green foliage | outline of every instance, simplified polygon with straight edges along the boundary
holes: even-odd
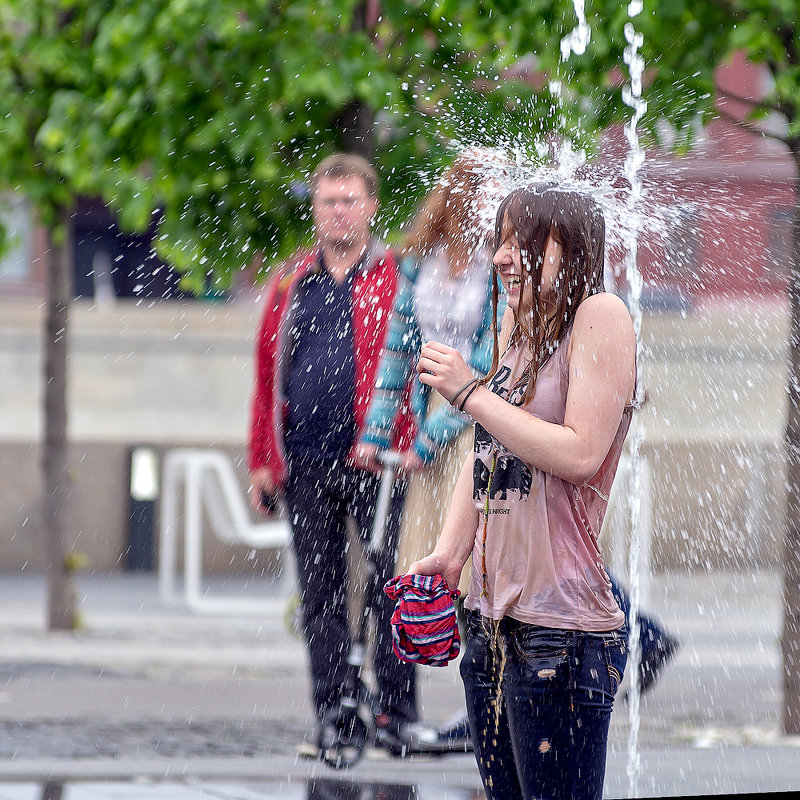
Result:
[[[21,190],[36,206],[45,225],[57,225],[57,208],[70,205],[72,194],[63,174],[48,156],[63,140],[67,132],[51,115],[51,101],[59,92],[74,90],[91,82],[91,55],[81,47],[85,35],[90,37],[105,4],[88,0],[64,0],[60,3],[41,0],[1,0],[0,5],[0,186]]]
[[[222,286],[259,251],[270,261],[282,256],[309,236],[309,211],[300,188],[318,159],[344,146],[343,118],[357,108],[374,129],[374,158],[383,178],[380,231],[391,235],[412,211],[430,176],[461,144],[502,144],[531,156],[552,130],[591,151],[597,131],[631,116],[621,97],[628,4],[619,0],[586,0],[591,40],[585,52],[562,61],[560,42],[577,24],[572,0],[384,0],[372,4],[349,0],[0,0],[0,183],[23,190],[49,223],[56,221],[51,209],[71,202],[76,194],[100,195],[117,210],[124,225],[139,231],[156,222],[158,252],[183,272],[187,287],[204,292],[210,274]],[[668,119],[678,147],[688,147],[698,119],[707,121],[713,112],[714,67],[739,47],[769,66],[774,76],[774,102],[786,110],[792,135],[797,135],[798,39],[795,0],[650,0],[632,22],[643,37],[648,111],[642,122],[656,139]],[[550,81],[560,80],[564,99],[558,109]],[[367,19],[367,9],[379,9],[380,18]]]

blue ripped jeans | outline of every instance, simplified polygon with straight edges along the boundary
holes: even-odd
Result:
[[[507,617],[500,621],[493,637],[491,623],[475,611],[467,611],[466,646],[460,665],[477,762],[488,800],[601,800],[604,780],[607,740],[613,701],[623,675],[627,657],[627,628],[600,634],[545,628],[525,623]]]

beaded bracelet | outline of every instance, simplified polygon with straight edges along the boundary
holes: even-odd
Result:
[[[472,387],[467,393],[461,402],[459,406],[459,411],[464,411],[464,407],[466,402],[474,391],[477,389],[479,384],[477,379]]]
[[[470,386],[477,383],[479,379],[477,378],[473,378],[466,383],[450,398],[448,402],[452,405],[454,405],[455,401],[458,397],[460,395]]]

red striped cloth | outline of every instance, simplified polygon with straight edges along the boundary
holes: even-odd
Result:
[[[430,576],[408,574],[395,577],[384,585],[384,592],[397,603],[391,622],[394,652],[401,660],[435,666],[444,666],[459,654],[460,640],[453,599],[459,596],[459,590],[451,591],[441,574]]]

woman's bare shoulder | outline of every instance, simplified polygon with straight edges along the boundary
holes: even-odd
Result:
[[[608,292],[599,292],[583,300],[576,311],[574,326],[575,332],[585,332],[600,326],[608,333],[613,333],[619,335],[633,334],[633,323],[630,313],[622,300],[615,294]]]

